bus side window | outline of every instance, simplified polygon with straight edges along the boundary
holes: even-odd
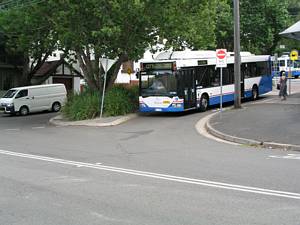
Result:
[[[249,65],[247,63],[243,63],[241,66],[241,72],[244,78],[247,79],[245,78],[250,78],[251,77]]]
[[[229,68],[227,67],[228,68],[223,68],[223,72],[222,77],[223,81],[223,85],[228,85],[232,83],[230,82],[234,83],[231,81],[231,77],[229,72]]]
[[[279,62],[279,66],[282,67],[286,67],[285,62],[285,60],[280,60]]]
[[[257,76],[256,67],[256,63],[249,63],[249,67],[250,77],[256,77]]]
[[[228,73],[229,79],[228,77],[229,81],[228,79],[228,84],[233,84],[234,82],[234,64],[229,64],[228,67]]]
[[[256,77],[257,76],[261,76],[270,74],[267,72],[269,71],[268,66],[268,62],[258,62],[256,63],[257,69]]]

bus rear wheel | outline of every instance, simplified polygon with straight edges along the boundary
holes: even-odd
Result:
[[[252,91],[252,100],[254,101],[258,99],[259,97],[258,87],[257,86],[253,86]]]
[[[208,96],[205,94],[203,94],[200,99],[200,104],[199,111],[202,112],[206,111],[208,107],[209,99],[208,101]]]

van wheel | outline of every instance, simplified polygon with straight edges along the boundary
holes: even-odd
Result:
[[[54,102],[56,103],[53,103],[52,107],[52,111],[55,112],[59,112],[61,109],[61,104],[58,102]]]
[[[254,87],[253,85],[252,92],[252,100],[254,101],[258,99],[259,97],[258,87],[255,85]]]
[[[19,112],[21,116],[25,116],[28,115],[29,111],[28,107],[26,106],[22,106],[19,111]]]
[[[209,99],[208,101],[208,96],[205,94],[203,94],[200,99],[200,104],[199,111],[202,112],[206,111],[208,107]]]

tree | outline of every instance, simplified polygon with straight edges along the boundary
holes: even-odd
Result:
[[[94,90],[100,90],[102,86],[103,71],[99,63],[99,58],[104,57],[112,58],[117,60],[109,79],[109,85],[113,84],[122,63],[128,60],[135,60],[141,58],[146,49],[158,43],[163,39],[168,40],[166,46],[181,49],[187,47],[194,49],[203,49],[215,47],[215,36],[214,32],[215,24],[215,8],[216,0],[168,0],[164,1],[156,0],[88,0],[84,1],[78,0],[50,0],[45,4],[36,4],[8,11],[0,16],[0,25],[9,39],[10,49],[18,52],[22,52],[27,60],[24,64],[22,83],[30,83],[33,75],[45,61],[52,51],[58,48],[63,49],[70,54],[74,54],[79,62],[80,66],[90,88]],[[26,66],[30,56],[33,60],[30,66]]]
[[[287,10],[288,6],[287,1],[275,0],[268,0],[264,1],[258,0],[240,0],[240,16],[241,38],[241,49],[244,51],[250,51],[254,53],[260,54],[264,53],[269,54],[274,53],[277,45],[281,38],[279,34],[286,26],[289,20],[289,15]],[[233,50],[233,22],[232,24],[233,18],[232,14],[233,10],[233,5],[231,0],[223,0],[218,3],[217,30],[217,45],[221,47],[227,46],[228,49]]]
[[[0,26],[7,39],[6,48],[10,52],[17,54],[22,54],[24,59],[23,62],[23,70],[22,70],[18,85],[28,85],[32,84],[32,79],[34,75],[41,67],[52,52],[58,48],[57,34],[53,28],[53,23],[48,19],[53,17],[53,13],[55,13],[55,9],[51,7],[47,7],[47,4],[35,4],[31,4],[23,5],[6,10],[1,12],[0,17]],[[49,77],[51,74],[47,74],[41,82]]]
[[[185,46],[201,48],[206,48],[214,45],[214,20],[212,19],[214,12],[211,2],[216,1],[203,0],[199,1],[171,0],[164,1],[154,0],[130,0],[126,1],[116,0],[109,1],[105,0],[69,1],[67,0],[63,2],[52,0],[52,3],[59,5],[60,10],[56,19],[56,29],[59,34],[59,39],[62,45],[76,52],[81,68],[88,83],[91,88],[100,90],[103,76],[103,72],[99,64],[99,57],[107,57],[117,59],[115,66],[109,80],[109,87],[113,84],[122,63],[128,60],[135,60],[141,58],[146,48],[156,44],[163,38],[168,39],[168,44],[176,47]]]

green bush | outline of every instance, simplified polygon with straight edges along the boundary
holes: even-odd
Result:
[[[99,113],[99,95],[97,92],[93,92],[88,90],[82,93],[69,96],[67,102],[63,108],[63,114],[67,119],[72,120],[83,120],[95,118]]]
[[[114,86],[107,92],[105,96],[104,109],[104,116],[114,116],[123,115],[134,112],[138,109],[138,86],[129,87],[119,86]],[[99,93],[88,90],[86,90],[82,93],[69,96],[67,102],[63,108],[62,112],[65,117],[70,120],[81,120],[92,119],[96,117],[100,114],[99,99]]]
[[[111,88],[107,93],[105,99],[104,108],[104,112],[106,116],[114,116],[123,115],[134,112],[137,110],[138,106],[138,87],[129,87],[127,88],[123,86],[118,85]]]

